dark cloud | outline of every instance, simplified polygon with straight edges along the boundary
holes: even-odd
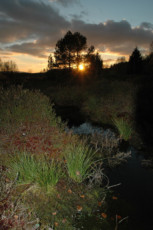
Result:
[[[47,54],[46,56],[45,51],[47,52],[48,51],[46,47],[46,49],[43,47],[38,45],[37,43],[27,42],[28,43],[24,43],[16,45],[12,45],[11,47],[11,51],[19,53],[30,54],[34,56],[43,58],[47,58]],[[5,49],[9,50],[10,48],[8,47]]]
[[[27,39],[31,38],[36,39],[40,41],[46,40],[47,41],[50,37],[50,41],[48,45],[52,44],[58,37],[62,35],[62,31],[69,29],[70,23],[60,16],[58,11],[53,8],[50,3],[45,1],[28,0],[8,0],[6,1],[0,1],[0,31],[2,31],[0,38],[1,43],[11,42],[15,42],[23,39]]]
[[[25,23],[27,24],[29,23],[36,26],[36,28],[39,26],[51,24],[52,25],[55,21],[55,17],[56,19],[56,25],[61,24],[61,23],[64,24],[64,18],[60,16],[57,10],[51,6],[48,1],[40,0],[9,0],[5,1],[0,1],[0,11],[9,17],[15,22],[20,21],[21,23]]]
[[[141,23],[140,27],[144,29],[149,29],[153,30],[153,24],[148,22],[145,22]]]
[[[141,46],[148,47],[150,43],[153,39],[153,30],[146,30],[140,26],[138,27],[133,28],[130,24],[130,23],[125,20],[119,21],[121,22],[116,22],[112,20],[108,20],[108,21],[104,23],[94,24],[85,23],[84,21],[80,20],[73,20],[72,23],[71,27],[73,31],[79,31],[85,35],[88,39],[89,43],[94,45],[100,49],[102,52],[105,46],[106,48],[107,46],[107,51],[109,50],[110,51],[120,53],[125,55],[130,53],[133,49],[133,48],[137,46]]]
[[[78,4],[79,2],[79,0],[51,0],[49,1],[54,1],[59,3],[65,7],[71,4]]]
[[[107,52],[115,52],[124,55],[130,54],[136,46],[146,49],[153,39],[153,24],[144,21],[140,26],[133,28],[128,21],[124,20],[117,22],[110,20],[104,23],[94,24],[88,23],[80,19],[85,14],[82,11],[79,16],[75,15],[70,15],[74,18],[70,21],[66,20],[59,12],[56,8],[53,7],[52,0],[0,0],[0,29],[1,33],[0,40],[1,46],[6,47],[5,50],[10,51],[30,54],[35,56],[44,57],[46,52],[53,50],[58,39],[64,36],[67,31],[71,30],[74,32],[78,31],[87,37],[88,43],[89,45],[93,44],[95,47],[104,52],[104,47]],[[59,4],[67,5],[71,2],[75,3],[79,1],[65,0],[58,0]]]

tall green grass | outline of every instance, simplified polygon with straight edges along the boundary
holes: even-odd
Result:
[[[127,141],[131,138],[132,132],[132,128],[130,124],[125,120],[122,118],[114,118],[113,121],[114,124],[118,130],[120,135],[120,138],[125,139],[123,140]]]
[[[63,175],[62,171],[61,164],[57,163],[54,159],[49,163],[45,162],[45,161],[40,163],[40,165],[39,169],[37,173],[37,179],[38,183],[40,186],[41,187],[45,187],[47,191],[52,187],[54,187],[62,176]]]
[[[90,174],[91,167],[94,161],[94,154],[93,152],[86,143],[82,141],[81,143],[81,141],[77,143],[72,143],[68,144],[68,145],[65,152],[65,156],[68,173],[71,179],[79,183],[83,182]]]
[[[57,183],[62,175],[61,167],[58,163],[53,160],[49,162],[44,158],[40,159],[42,160],[36,159],[36,157],[35,156],[30,154],[26,152],[21,152],[23,153],[18,153],[12,156],[10,156],[9,162],[8,164],[10,168],[10,175],[14,176],[18,174],[18,183],[23,184],[35,184],[47,190],[51,187],[54,187]]]

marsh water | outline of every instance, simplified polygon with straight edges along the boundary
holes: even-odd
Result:
[[[153,170],[149,169],[143,168],[141,163],[143,156],[139,153],[138,153],[133,149],[131,149],[132,155],[125,164],[122,164],[117,168],[112,169],[107,172],[108,178],[109,176],[110,183],[115,184],[120,182],[121,184],[120,186],[115,188],[114,191],[117,195],[119,199],[117,208],[119,213],[123,212],[125,216],[129,217],[128,229],[150,230],[153,229]]]
[[[105,173],[106,173],[110,181],[110,185],[114,185],[120,183],[120,186],[114,187],[113,192],[114,196],[117,197],[116,203],[114,205],[114,200],[110,200],[109,203],[110,212],[112,211],[112,215],[116,214],[121,216],[122,218],[127,217],[126,223],[121,223],[118,227],[118,229],[139,230],[153,230],[153,169],[147,168],[142,167],[142,161],[144,158],[143,152],[139,152],[132,147],[133,146],[128,146],[131,152],[131,157],[127,161],[127,162],[122,164],[117,167],[113,168],[107,168]],[[99,130],[102,128],[93,125],[90,123],[86,123],[84,118],[77,110],[73,109],[68,109],[68,110],[64,108],[56,113],[65,119],[63,120],[68,120],[68,125],[70,129],[74,132],[78,134],[83,134],[85,135]],[[91,229],[99,230],[104,229],[100,223],[96,223],[95,219],[89,218],[91,219],[84,219],[82,225],[82,229]],[[107,128],[104,132],[108,132]]]

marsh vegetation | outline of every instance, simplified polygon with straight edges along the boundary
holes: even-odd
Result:
[[[129,209],[118,208],[118,197],[112,189],[119,183],[110,184],[107,170],[126,162],[131,155],[131,145],[140,150],[149,145],[151,150],[152,125],[151,118],[152,111],[151,107],[152,97],[151,89],[152,83],[151,75],[136,73],[127,74],[125,70],[126,62],[98,72],[88,70],[80,72],[73,69],[53,69],[43,73],[33,74],[14,72],[0,72],[0,87],[0,162],[1,186],[0,209],[0,228],[5,229],[59,229],[63,230],[82,229],[104,229],[128,229],[129,225],[127,216]],[[93,127],[99,127],[92,132],[84,134],[73,130],[82,123],[89,124]],[[124,150],[126,144],[128,151]],[[134,67],[131,71],[137,71]]]

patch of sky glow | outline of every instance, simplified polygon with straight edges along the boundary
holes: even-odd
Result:
[[[10,52],[9,59],[13,61],[17,64],[19,71],[24,72],[39,72],[43,71],[43,69],[47,67],[47,60],[43,58],[40,58],[34,57],[30,55],[24,54],[11,53]],[[3,58],[1,59],[5,61],[5,57],[1,57]]]
[[[106,53],[101,52],[99,53],[103,61],[104,66],[105,67],[103,68],[108,67],[116,63],[118,58],[120,58],[124,56],[127,61],[129,58],[129,56],[127,55],[121,55],[117,53],[105,52]]]
[[[116,60],[118,58],[125,56],[126,59],[128,57],[128,55],[121,55],[117,53],[105,52],[106,53],[101,52],[100,54],[103,60],[111,59],[112,60]]]

